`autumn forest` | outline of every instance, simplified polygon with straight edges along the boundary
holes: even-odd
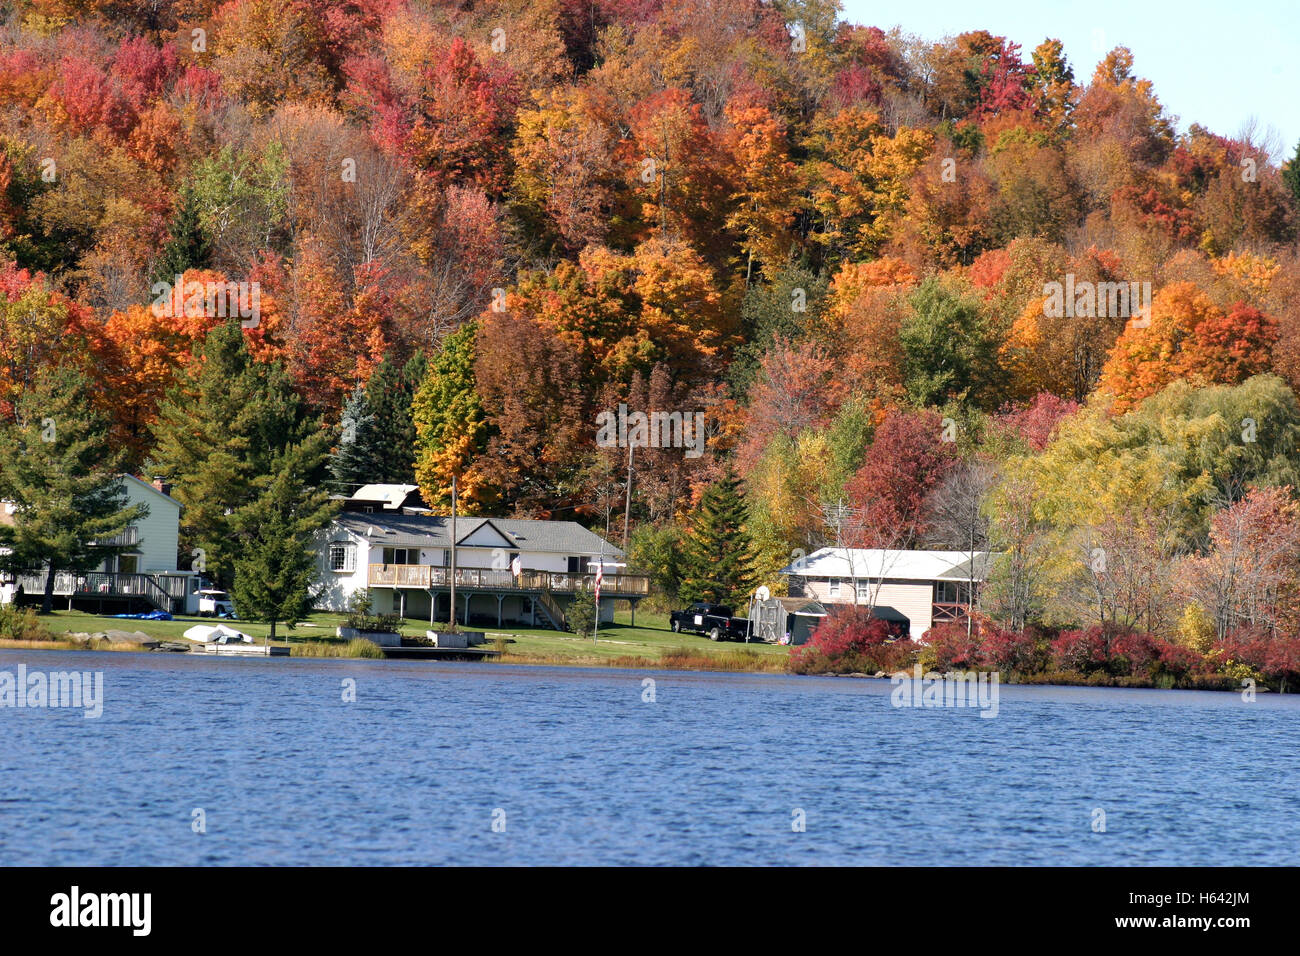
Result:
[[[355,0],[13,0],[0,8],[0,452],[16,461],[50,422],[73,421],[110,468],[167,479],[184,505],[182,551],[201,546],[216,579],[232,580],[242,544],[268,523],[269,496],[298,485],[306,505],[286,527],[323,515],[323,498],[372,482],[417,483],[430,507],[446,509],[455,475],[461,513],[575,519],[621,544],[669,602],[702,596],[693,541],[702,499],[720,487],[743,508],[743,582],[783,587],[778,569],[824,545],[996,551],[978,619],[986,634],[1080,634],[1059,652],[1105,662],[1114,635],[1144,634],[1141,653],[1177,669],[1300,675],[1300,149],[1170,116],[1127,48],[1113,48],[1090,75],[1078,75],[1057,39],[1027,50],[980,29],[932,42],[889,27],[847,23],[834,0]],[[650,443],[630,449],[597,441],[600,414],[622,406],[703,421],[703,455]],[[981,660],[980,634],[961,632],[945,653],[958,664]]]

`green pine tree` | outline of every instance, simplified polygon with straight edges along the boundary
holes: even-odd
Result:
[[[187,184],[182,188],[178,201],[178,206],[169,227],[169,237],[164,245],[155,268],[155,280],[172,282],[175,276],[182,274],[189,269],[202,269],[210,266],[212,254],[211,246],[204,234],[200,224],[198,204],[192,187]]]
[[[686,602],[705,601],[739,607],[744,607],[756,583],[754,548],[747,529],[748,511],[739,479],[730,468],[721,478],[708,487],[688,519],[688,529],[683,541],[681,561],[682,577],[680,596]]]
[[[309,612],[314,601],[313,582],[316,573],[314,535],[330,521],[338,509],[325,491],[315,487],[313,480],[325,458],[330,434],[322,430],[287,448],[278,458],[271,472],[255,480],[257,496],[235,513],[232,523],[238,546],[234,563],[233,599],[241,619],[270,623],[270,642],[275,640],[277,622],[283,621],[291,628]]]
[[[151,469],[174,483],[174,496],[184,504],[180,526],[182,551],[194,557],[194,569],[202,571],[227,588],[233,579],[232,516],[254,496],[254,479],[270,472],[280,454],[307,433],[302,403],[293,391],[286,373],[278,366],[260,365],[248,353],[238,318],[213,328],[203,343],[202,357],[168,393],[153,429],[156,442]]]
[[[366,385],[367,404],[375,419],[374,428],[377,450],[377,469],[373,481],[398,484],[411,484],[415,482],[416,433],[412,409],[415,393],[427,372],[427,359],[422,351],[417,353],[401,368],[387,355],[372,374]]]
[[[1296,205],[1300,207],[1300,143],[1298,143],[1293,158],[1282,165],[1281,178],[1291,194]]]
[[[0,525],[0,565],[13,572],[47,569],[41,611],[51,612],[56,571],[92,570],[110,556],[128,550],[127,546],[95,544],[120,534],[128,524],[147,515],[147,508],[127,505],[127,495],[120,478],[126,459],[126,449],[114,450],[108,440],[108,418],[94,408],[89,380],[73,369],[55,368],[43,370],[17,403],[15,419],[0,426],[0,496],[15,505],[13,526]]]
[[[366,388],[358,385],[345,405],[341,421],[341,432],[338,444],[329,461],[329,469],[337,493],[349,495],[362,485],[384,481],[380,468],[381,449],[378,441],[376,417],[369,408]]]

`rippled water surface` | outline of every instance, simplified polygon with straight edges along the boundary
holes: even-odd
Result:
[[[1263,694],[1248,705],[1236,694],[1002,686],[998,717],[984,720],[974,710],[894,708],[889,681],[389,661],[217,660],[165,654],[0,651],[0,670],[99,670],[104,674],[104,715],[86,720],[79,710],[0,709],[0,864],[1294,864],[1300,861],[1300,698]],[[202,808],[207,832],[193,833],[194,810]],[[791,829],[796,809],[806,817],[805,833]],[[355,680],[356,702],[343,702],[347,680]],[[644,678],[654,678],[654,702],[645,701]],[[1105,833],[1093,832],[1097,809],[1105,813]]]

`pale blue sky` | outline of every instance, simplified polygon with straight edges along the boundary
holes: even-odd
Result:
[[[1087,83],[1097,63],[1109,49],[1123,44],[1133,50],[1136,75],[1153,80],[1156,94],[1168,113],[1176,115],[1181,133],[1194,121],[1222,135],[1236,136],[1252,115],[1262,131],[1271,127],[1280,137],[1284,160],[1294,155],[1300,131],[1300,0],[1238,0],[1228,3],[1203,0],[1082,0],[1072,3],[1025,0],[924,0],[910,4],[872,0],[842,0],[844,20],[888,29],[895,26],[929,40],[981,28],[1021,44],[1024,58],[1044,37],[1060,38],[1077,82]]]

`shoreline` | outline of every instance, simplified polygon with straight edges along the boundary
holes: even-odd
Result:
[[[656,658],[627,655],[613,658],[589,657],[560,658],[552,655],[522,653],[475,661],[443,661],[443,663],[480,664],[487,666],[512,665],[532,667],[569,667],[677,672],[773,674],[790,677],[892,680],[893,674],[856,672],[797,673],[784,666],[740,666],[760,662],[763,658],[752,652],[747,656],[758,660],[736,660],[744,653],[739,647],[736,652],[678,655],[668,653]],[[1202,686],[1183,684],[1161,686],[1154,682],[1108,675],[1103,680],[1094,675],[1053,672],[1045,675],[1000,675],[999,682],[1008,686],[1081,687],[1110,689],[1206,691],[1224,693],[1238,693],[1243,689],[1229,677],[1209,679],[1207,683],[1222,686]],[[97,646],[88,646],[73,640],[28,641],[0,638],[0,651],[13,650],[96,652],[187,655],[194,652],[143,648],[131,643],[99,641]],[[307,655],[294,655],[288,657],[300,660],[351,660],[380,661],[386,658]],[[1255,693],[1275,693],[1271,688],[1257,683]],[[203,660],[223,660],[221,656],[203,654]],[[775,662],[786,663],[784,658],[770,658]]]

